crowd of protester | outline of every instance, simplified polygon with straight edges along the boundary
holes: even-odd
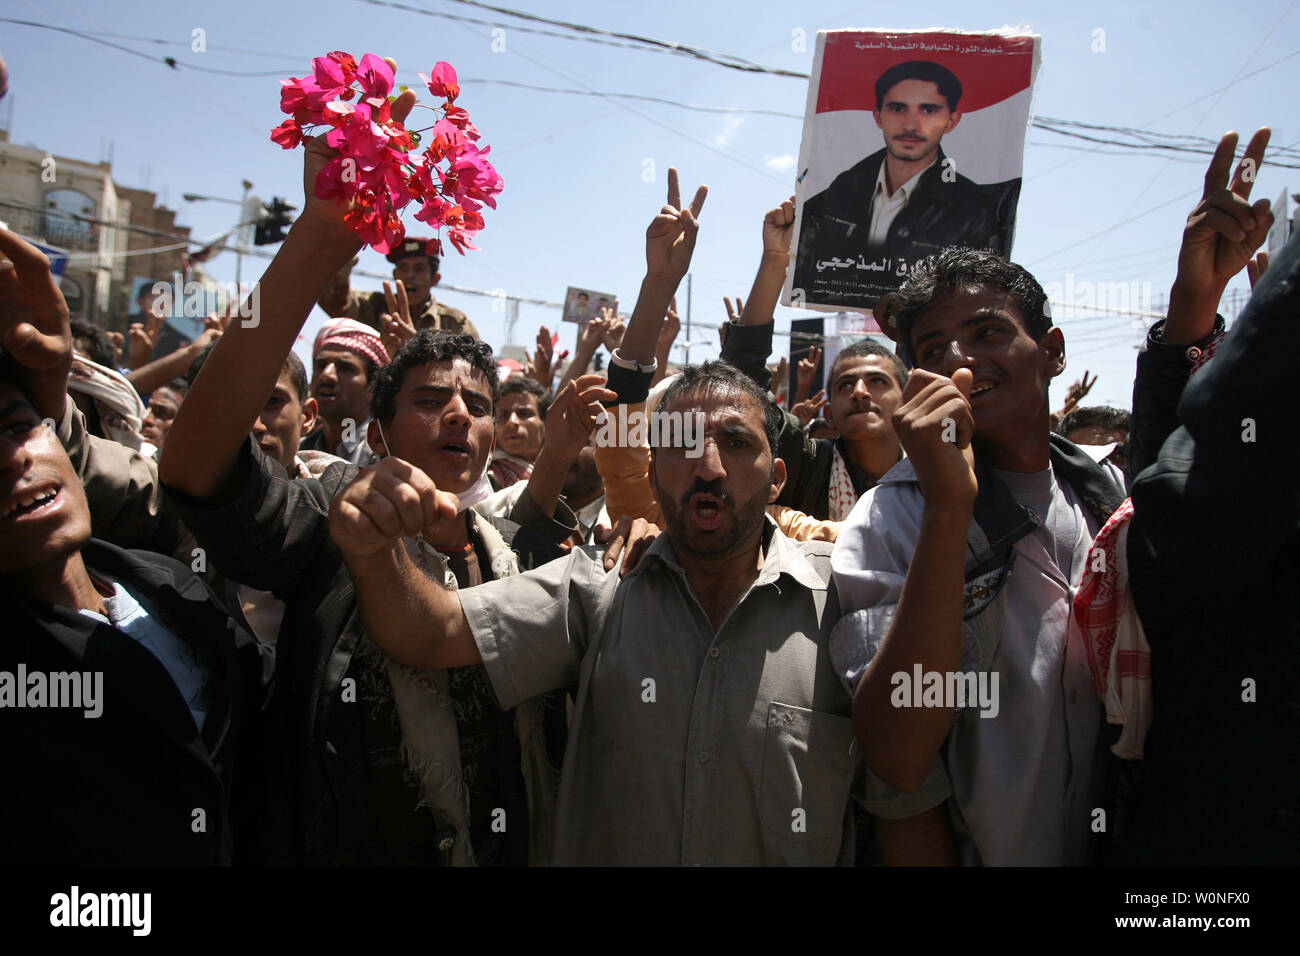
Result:
[[[721,358],[665,375],[680,325],[673,297],[691,262],[707,188],[683,203],[675,169],[645,236],[646,272],[631,316],[606,311],[583,327],[572,361],[560,362],[543,327],[523,373],[506,376],[469,317],[436,301],[440,264],[428,240],[412,236],[392,250],[393,282],[374,294],[350,288],[359,243],[336,204],[311,195],[259,284],[256,322],[214,316],[196,341],[154,358],[163,317],[145,294],[142,321],[117,338],[70,315],[41,251],[0,229],[0,603],[9,622],[0,649],[0,735],[20,785],[0,788],[6,861],[79,864],[594,865],[1268,863],[1300,861],[1300,453],[1279,397],[1300,332],[1300,239],[1264,270],[1255,256],[1273,220],[1267,203],[1248,201],[1269,134],[1261,129],[1234,170],[1236,134],[1221,140],[1183,234],[1168,317],[1151,328],[1137,362],[1132,410],[1079,406],[1092,384],[1085,375],[1053,414],[1047,388],[1065,370],[1068,344],[1032,274],[991,252],[952,247],[923,262],[875,310],[894,347],[866,339],[839,350],[813,395],[820,348],[790,368],[771,364],[775,310],[790,260],[794,199],[762,217],[760,262],[748,298],[728,303]],[[1254,296],[1229,331],[1216,311],[1226,284],[1250,262]],[[316,305],[329,312],[306,368],[290,348]],[[647,414],[677,425],[659,431],[607,428]],[[601,346],[611,353],[606,372],[589,370]],[[309,181],[326,151],[307,151]]]

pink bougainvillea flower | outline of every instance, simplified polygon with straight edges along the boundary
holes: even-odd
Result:
[[[337,99],[327,104],[323,111],[323,121],[336,128],[341,128],[349,123],[355,111],[355,106]]]
[[[367,53],[362,58],[356,73],[356,78],[360,82],[363,96],[367,98],[385,98],[392,92],[394,76],[392,67],[381,58],[371,53]]]
[[[447,105],[444,112],[446,121],[461,129],[470,140],[477,140],[480,136],[478,129],[470,120],[468,112],[461,107],[452,105]]]
[[[444,61],[438,61],[428,77],[422,73],[418,74],[421,80],[426,83],[431,93],[435,96],[443,98],[449,103],[453,102],[460,93],[456,72],[450,64]]]
[[[302,131],[296,122],[292,118],[286,120],[271,131],[271,139],[285,149],[292,149],[303,141]]]
[[[485,203],[491,207],[496,208],[495,196],[505,187],[503,180],[486,157],[491,147],[480,149],[474,144],[466,143],[455,158],[449,176],[444,179],[444,184],[460,201],[469,200]]]
[[[316,196],[346,205],[345,222],[362,241],[384,254],[405,238],[402,211],[416,201],[415,219],[445,232],[452,246],[462,253],[477,248],[471,240],[484,226],[482,205],[496,206],[495,199],[505,183],[487,158],[490,149],[475,145],[480,136],[467,111],[453,104],[460,91],[455,69],[440,60],[429,77],[421,76],[433,94],[444,99],[427,137],[412,132],[391,116],[392,68],[376,54],[365,54],[359,63],[347,52],[335,51],[313,60],[311,75],[282,81],[281,110],[291,116],[271,131],[271,139],[284,148],[293,148],[325,128],[325,143],[337,152],[318,173],[312,187]],[[440,255],[443,245],[436,236],[432,241]]]
[[[461,229],[456,226],[448,230],[448,237],[453,246],[463,255],[466,249],[476,250],[480,248],[473,244],[470,240],[469,236]]]

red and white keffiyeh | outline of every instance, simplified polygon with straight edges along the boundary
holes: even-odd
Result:
[[[1151,651],[1131,596],[1126,548],[1129,526],[1134,510],[1131,497],[1120,506],[1103,527],[1092,544],[1080,587],[1074,601],[1071,625],[1078,628],[1084,644],[1095,689],[1106,710],[1108,723],[1124,725],[1121,736],[1111,749],[1119,758],[1142,759],[1145,736],[1153,718],[1150,666]]]

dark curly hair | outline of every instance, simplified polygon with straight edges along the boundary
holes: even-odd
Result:
[[[1004,291],[1014,299],[1023,319],[1027,333],[1037,341],[1053,326],[1046,307],[1047,297],[1038,281],[1024,268],[990,251],[956,247],[950,247],[919,262],[910,268],[906,281],[889,303],[889,311],[897,323],[898,342],[904,360],[915,368],[916,360],[912,339],[912,332],[915,321],[923,311],[951,294],[980,286],[985,286]]]
[[[395,415],[395,400],[410,368],[431,363],[462,359],[485,377],[494,412],[498,400],[499,388],[498,373],[491,346],[467,334],[427,329],[420,331],[397,351],[390,363],[377,371],[372,387],[372,415],[382,423],[390,423]]]

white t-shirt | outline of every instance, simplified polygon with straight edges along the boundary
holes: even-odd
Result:
[[[1051,468],[1032,474],[1000,473],[1015,498],[1038,515],[1041,527],[1017,541],[1008,580],[1003,631],[988,672],[998,674],[998,716],[983,719],[976,707],[960,710],[947,740],[945,767],[952,790],[930,780],[918,792],[901,796],[873,777],[867,808],[884,816],[912,816],[951,796],[958,812],[952,814],[958,854],[963,863],[993,865],[1071,865],[1085,862],[1090,851],[1092,810],[1097,805],[1103,767],[1094,760],[1104,713],[1093,687],[1083,647],[1069,636],[1074,592],[1081,579],[1089,546],[1100,527],[1070,487],[1059,484]],[[920,532],[924,502],[910,462],[903,461],[863,497],[845,522],[831,559],[844,618],[832,637],[832,655],[841,674],[852,688],[888,633]],[[973,668],[967,632],[962,668]],[[1122,488],[1122,474],[1111,465],[1102,465]]]

